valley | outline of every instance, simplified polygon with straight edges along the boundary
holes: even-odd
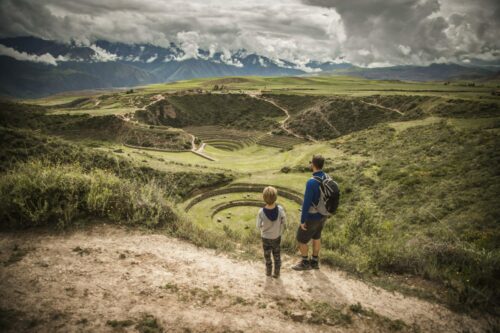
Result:
[[[210,332],[258,332],[284,324],[290,331],[391,332],[481,332],[498,330],[500,249],[499,206],[500,97],[490,94],[499,82],[487,81],[471,88],[463,83],[380,81],[343,76],[313,76],[309,77],[242,77],[197,79],[118,90],[64,93],[41,98],[0,102],[0,221],[0,260],[4,263],[0,276],[11,287],[0,292],[2,317],[12,329],[32,327],[93,330],[112,329],[112,321],[131,321],[120,324],[122,331],[145,320],[142,313],[166,330],[199,332],[197,322]],[[298,258],[295,237],[305,183],[310,176],[309,162],[313,154],[321,154],[326,158],[325,170],[339,183],[342,192],[340,210],[328,220],[323,233],[320,274],[298,273],[288,268]],[[285,207],[289,226],[282,238],[282,251],[286,257],[282,280],[272,281],[284,290],[280,295],[269,294],[262,261],[260,236],[255,229],[255,214],[262,205],[262,189],[270,184],[278,188],[278,202]],[[16,292],[25,295],[29,283],[36,285],[46,302],[46,308],[37,305],[43,299],[32,296],[16,300]],[[58,286],[57,270],[64,269],[53,258],[72,263]],[[126,297],[120,289],[129,287],[134,297],[114,309],[111,304]],[[105,319],[99,318],[90,306],[107,306]],[[326,290],[317,304],[311,300],[320,289]],[[83,280],[84,276],[101,283],[98,288]],[[315,281],[315,290],[304,288],[308,279]],[[264,311],[269,311],[269,317],[255,327]],[[174,309],[170,318],[157,309]],[[89,304],[79,309],[72,299]],[[21,275],[25,269],[32,269],[29,279]],[[188,314],[178,308],[193,309]],[[91,272],[94,265],[103,269]]]

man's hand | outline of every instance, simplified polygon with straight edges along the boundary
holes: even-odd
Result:
[[[300,224],[300,228],[305,231],[307,230],[306,224],[305,223],[301,223],[303,224]]]

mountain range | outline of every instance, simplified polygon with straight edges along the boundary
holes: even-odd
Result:
[[[388,79],[421,81],[434,80],[447,80],[455,78],[470,79],[499,75],[494,67],[477,67],[452,64],[433,64],[429,66],[400,66],[380,68],[361,68],[348,63],[310,61],[305,64],[298,64],[282,59],[273,59],[244,50],[217,52],[198,49],[188,53],[173,43],[166,47],[155,46],[150,44],[127,44],[99,40],[89,45],[81,45],[74,43],[64,43],[31,37],[0,38],[0,95],[14,97],[40,97],[63,91],[133,86],[205,77],[238,76],[286,76],[309,75],[328,75],[337,74],[359,76],[371,79]]]

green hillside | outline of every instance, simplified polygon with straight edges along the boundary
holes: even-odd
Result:
[[[166,125],[178,127],[192,126],[221,125],[234,127],[242,129],[256,129],[265,130],[276,126],[276,122],[273,118],[279,117],[283,115],[281,111],[272,105],[263,101],[241,94],[198,94],[194,95],[176,95],[168,96],[166,100],[161,101],[149,107],[144,111],[137,111],[135,115],[139,119],[148,123]]]
[[[358,275],[386,288],[436,300],[465,311],[498,311],[500,252],[499,207],[496,202],[500,194],[498,167],[499,163],[500,98],[491,94],[494,84],[486,82],[469,88],[457,81],[450,84],[366,80],[353,77],[279,77],[211,78],[142,87],[124,91],[65,94],[39,100],[0,104],[0,182],[2,227],[25,227],[41,225],[69,226],[98,220],[121,224],[154,226],[199,245],[230,251],[234,255],[250,258],[261,258],[260,238],[254,227],[256,210],[261,204],[261,190],[266,185],[275,185],[279,192],[279,201],[286,209],[291,227],[283,236],[283,250],[290,255],[296,255],[295,229],[299,219],[299,205],[305,183],[310,176],[309,162],[313,154],[322,154],[326,159],[326,171],[340,183],[342,194],[339,212],[327,221],[323,237],[322,262]]]

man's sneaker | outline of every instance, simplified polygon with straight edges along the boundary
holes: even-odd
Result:
[[[272,276],[274,277],[272,278],[279,278],[280,274],[280,268],[275,268],[274,273]]]
[[[296,270],[297,271],[310,270],[311,268],[309,260],[301,260],[300,262],[293,266],[292,265],[292,269]]]
[[[310,264],[311,269],[319,269],[319,261],[317,260],[312,260],[311,259]]]
[[[272,266],[266,266],[266,276],[271,276],[272,274]]]

